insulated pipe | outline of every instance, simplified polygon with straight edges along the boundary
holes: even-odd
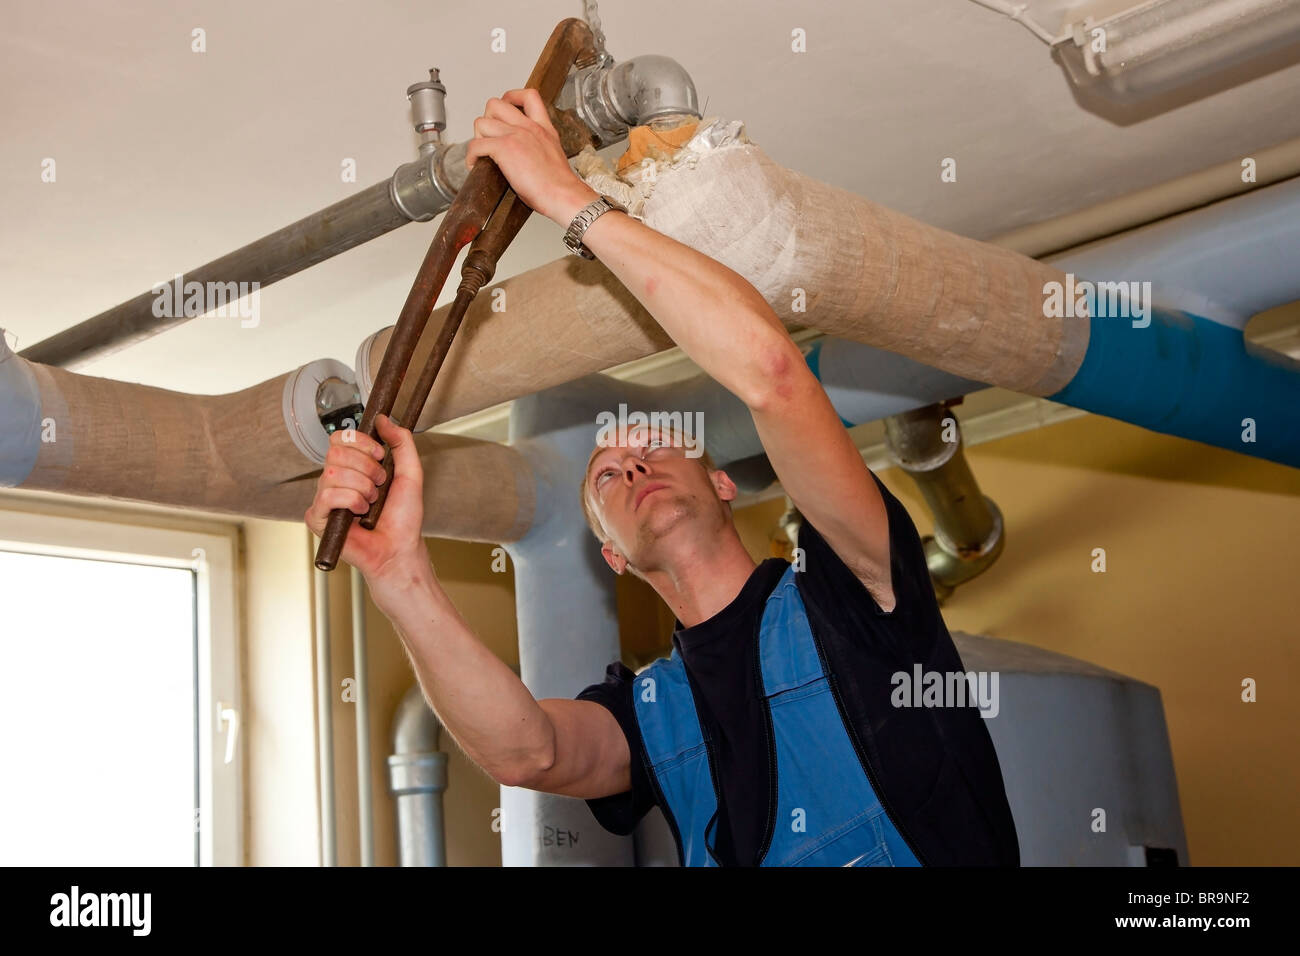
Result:
[[[1070,380],[1087,347],[1087,329],[1076,323],[1044,317],[1044,283],[1063,278],[1057,270],[1016,253],[940,230],[775,164],[761,148],[747,141],[739,124],[718,122],[700,128],[693,139],[648,183],[643,176],[637,190],[646,194],[642,208],[645,224],[724,263],[748,279],[782,319],[901,354],[960,376],[1034,395],[1048,394]],[[609,176],[580,157],[579,167],[591,182],[606,184]]]
[[[1054,264],[1098,283],[1086,298],[1091,329],[1088,352],[1078,374],[1052,400],[1150,428],[1300,468],[1300,432],[1294,410],[1300,407],[1300,361],[1244,340],[1242,329],[1251,316],[1274,305],[1300,298],[1300,179],[1294,179],[1157,223],[1109,241],[1072,250],[1053,260]],[[1148,315],[1137,316],[1113,290],[1128,288],[1147,298]]]
[[[1098,281],[1151,282],[1154,306],[1169,311],[1183,310],[1240,330],[1251,316],[1279,304],[1300,299],[1300,176],[1145,226],[1108,240],[1079,246],[1052,257],[1051,264],[1068,273]]]
[[[241,391],[219,395],[198,395],[84,375],[29,362],[14,354],[0,335],[0,481],[0,485],[136,501],[272,519],[300,521],[313,499],[329,439],[315,414],[316,388],[345,367],[324,359]],[[415,436],[425,473],[424,535],[497,542],[519,539],[533,521],[533,479],[522,456],[503,444],[428,432]]]
[[[1127,312],[1110,310],[1088,295],[1092,332],[1087,359],[1072,382],[1047,399],[1162,432],[1300,469],[1300,430],[1294,412],[1300,405],[1300,363],[1280,352],[1246,342],[1240,330],[1193,314],[1152,310],[1147,327],[1134,328]]]
[[[438,749],[442,724],[427,704],[418,682],[406,692],[397,706],[392,723],[393,754],[388,757],[389,790],[395,801],[399,860],[399,866],[441,867],[446,865],[442,794],[447,786],[447,754]]]
[[[524,539],[505,545],[514,565],[521,679],[535,698],[571,698],[587,685],[600,681],[608,664],[621,657],[613,572],[602,560],[582,517],[579,492],[586,463],[595,441],[597,412],[616,408],[622,394],[596,378],[520,399],[511,409],[510,441],[534,466],[538,520]],[[501,787],[503,866],[570,865],[633,865],[634,850],[632,838],[613,836],[597,824],[583,800],[516,787]]]
[[[249,283],[259,289],[413,221],[427,221],[446,209],[468,177],[465,161],[467,142],[421,149],[421,157],[398,168],[392,177],[183,275],[186,282],[213,283]],[[671,58],[645,54],[614,66],[612,60],[571,73],[551,115],[564,142],[587,143],[593,135],[601,148],[625,138],[629,128],[669,115],[700,116],[695,88],[687,72]],[[159,297],[151,290],[41,341],[20,353],[31,362],[74,369],[195,318],[185,314],[158,316],[154,310]]]
[[[749,279],[787,325],[796,323],[903,355],[961,377],[1037,395],[1054,393],[1072,378],[1087,348],[1087,324],[1043,317],[1044,283],[1065,279],[1057,270],[1009,251],[939,230],[774,164],[758,146],[739,144],[703,151],[696,162],[662,170],[643,210],[649,225],[716,258]],[[554,262],[496,284],[505,291],[506,311],[490,311],[496,296],[480,296],[464,319],[464,339],[452,346],[445,380],[437,384],[414,428],[421,431],[444,421],[671,347],[672,341],[618,280],[599,262],[569,259]],[[365,342],[358,358],[358,384],[365,397],[392,329],[384,329]]]
[[[718,259],[750,280],[787,325],[797,322],[838,337],[873,345],[964,379],[1043,397],[1282,463],[1300,461],[1300,444],[1245,444],[1219,427],[1201,428],[1194,415],[1216,416],[1209,380],[1227,374],[1241,386],[1244,406],[1258,414],[1278,416],[1300,380],[1290,366],[1241,348],[1191,364],[1194,353],[1178,346],[1171,351],[1158,335],[1134,345],[1166,368],[1157,379],[1128,364],[1119,403],[1097,390],[1115,387],[1091,370],[1112,362],[1114,323],[1089,321],[1085,316],[1048,314],[1049,288],[1066,286],[1065,272],[1014,253],[938,230],[776,165],[756,146],[736,140],[718,145],[705,127],[686,148],[698,154],[661,170],[642,207],[647,224]],[[668,348],[672,341],[601,263],[565,259],[497,283],[509,305],[505,312],[490,312],[495,295],[482,296],[466,317],[466,335],[447,358],[450,374],[434,391],[414,427],[418,430]],[[1187,375],[1205,395],[1199,408],[1164,421],[1164,411],[1146,415],[1142,408],[1167,409],[1169,379]],[[364,343],[358,359],[358,383],[364,395],[391,331],[383,329]],[[1160,318],[1161,337],[1184,338],[1191,324],[1167,316]],[[1066,392],[1078,374],[1096,331],[1101,330],[1088,376]],[[620,182],[588,166],[587,179],[597,188]],[[1295,248],[1300,219],[1283,237]],[[1274,423],[1268,430],[1274,439],[1286,433]]]
[[[983,384],[962,379],[902,357],[863,344],[825,337],[805,349],[805,360],[822,385],[845,425],[867,422],[984,388]],[[642,386],[597,374],[582,381],[602,381],[611,396],[618,396],[607,411],[616,414],[621,403],[630,410],[661,411],[684,416],[680,426],[690,439],[701,441],[715,463],[724,468],[743,493],[764,491],[776,478],[764,452],[745,403],[702,372],[690,378],[662,386]]]
[[[317,423],[290,413],[286,394],[307,391],[325,372],[293,373],[227,396],[197,396],[69,373],[14,358],[0,363],[7,394],[3,473],[10,484],[297,521],[313,496],[316,472],[302,447],[319,447],[326,437]],[[855,269],[813,283],[792,257],[840,249],[828,236],[853,227],[852,197],[761,162],[772,183],[753,187],[762,223],[740,215],[744,231],[724,243],[735,208],[713,208],[711,182],[700,181],[701,223],[721,222],[718,240],[734,262],[750,232],[770,233],[767,265],[748,277],[762,280],[779,314],[852,338],[889,341],[923,330],[913,360],[954,373],[964,336],[1018,343],[1018,328],[1006,328],[985,272],[970,278],[991,316],[989,329],[975,321],[979,314],[911,297],[900,303],[898,289],[929,289],[933,295],[957,281],[936,261],[947,257],[976,263],[990,247],[924,228],[904,244],[897,236],[872,239],[884,245]],[[602,264],[567,258],[497,284],[509,294],[507,312],[488,313],[488,295],[465,319],[478,325],[454,347],[445,382],[433,392],[416,430],[669,347],[672,341]],[[1175,434],[1187,432],[1188,404],[1167,426],[1169,387],[1198,363],[1188,383],[1203,404],[1196,413],[1216,417],[1220,433],[1262,407],[1276,415],[1297,402],[1258,401],[1263,385],[1285,399],[1297,377],[1292,367],[1246,351],[1240,340],[1187,318],[1160,316],[1157,335],[1134,339],[1137,354],[1120,339],[1095,350],[1097,370],[1128,361],[1116,382],[1092,373],[1078,383],[1081,394],[1061,393],[1047,397]],[[523,461],[507,447],[420,434],[416,441],[437,455],[426,454],[426,534],[506,542],[522,536],[531,524],[532,480]],[[1216,413],[1216,362],[1229,366],[1249,407],[1238,419]],[[782,205],[806,208],[809,195],[819,198],[824,231],[791,232]],[[1020,318],[1028,338],[1043,337],[1042,326],[1064,326],[1065,345],[1088,332],[1089,322],[1046,319],[1041,315]],[[1272,256],[1296,248],[1300,217],[1273,217]],[[1260,444],[1242,443],[1239,433],[1217,436],[1224,446],[1266,457]],[[363,356],[377,367],[385,332],[363,343]],[[1162,370],[1159,380],[1129,356],[1147,354]],[[1187,230],[1197,230],[1204,209],[1178,217]],[[803,290],[810,312],[791,311],[794,291]],[[661,174],[659,183],[695,174],[685,168]],[[481,481],[482,474],[514,475],[493,487]],[[461,502],[433,491],[454,488],[471,497]],[[1266,429],[1273,442],[1287,435],[1284,423]],[[907,250],[928,241],[933,253],[914,256]],[[892,216],[896,232],[906,232],[903,217]],[[891,315],[899,329],[876,329]],[[988,382],[996,376],[957,375],[968,380]],[[925,396],[927,402],[952,396],[947,391]],[[1186,350],[1191,329],[1199,352]],[[830,292],[819,292],[820,281],[834,281]],[[161,461],[186,462],[181,468],[159,466]],[[358,368],[362,388],[370,365]],[[1036,277],[1065,275],[1050,269]],[[1122,330],[1102,323],[1103,333]],[[781,246],[782,233],[795,237]]]
[[[987,387],[981,382],[955,376],[934,367],[860,343],[839,338],[827,337],[814,342],[805,355],[806,362],[823,387],[846,427],[874,421],[933,403],[979,391]]]
[[[1053,219],[1025,226],[994,237],[987,241],[1037,258],[1132,229],[1300,175],[1300,137],[1269,148],[1250,151],[1247,159],[1253,160],[1254,181],[1244,181],[1246,170],[1241,159],[1235,159]]]
[[[43,430],[48,433],[49,426],[43,419],[40,385],[30,364],[15,355],[9,345],[3,329],[0,329],[0,487],[11,487],[22,483],[32,472],[41,448]]]
[[[0,432],[0,470],[9,486],[124,499],[282,520],[299,520],[314,495],[327,435],[310,417],[315,387],[338,372],[336,363],[315,363],[242,392],[221,396],[190,395],[33,365],[11,353],[0,339],[0,391],[8,422]],[[425,535],[500,543],[517,540],[527,533],[536,510],[532,469],[518,450],[502,444],[423,431],[415,436],[425,473]],[[966,392],[979,385],[858,343],[827,339],[818,343],[808,358],[843,418],[867,421]],[[679,410],[702,416],[704,443],[717,463],[732,467],[737,484],[761,489],[773,480],[768,466],[750,479],[734,464],[763,454],[745,405],[705,374],[660,390],[596,375],[593,380],[604,381],[614,412],[622,400],[631,408]],[[284,404],[286,392],[301,394]]]

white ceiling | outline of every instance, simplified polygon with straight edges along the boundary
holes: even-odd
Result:
[[[132,4],[130,9],[83,1],[7,6],[0,41],[0,97],[6,127],[0,154],[2,325],[18,350],[388,176],[415,153],[404,90],[437,65],[448,88],[448,142],[468,139],[487,98],[523,83],[555,22],[582,13],[581,0],[440,3],[298,0]],[[1022,26],[967,0],[749,0],[745,2],[606,0],[599,7],[609,50],[618,59],[651,52],[675,57],[692,75],[708,114],[743,119],[751,137],[781,163],[937,225],[981,239],[1075,210],[1300,136],[1300,66],[1293,66],[1141,123],[1119,127],[1079,107],[1045,45]],[[241,329],[239,318],[199,319],[86,367],[86,373],[203,394],[237,390],[324,356],[352,364],[359,340],[394,321],[437,223],[408,226],[263,290],[259,326]],[[499,277],[560,257],[559,228],[535,216],[502,260]],[[947,156],[958,160],[958,182],[940,183],[939,164]],[[808,53],[791,54],[789,36],[795,26],[807,31]],[[351,156],[359,167],[357,184],[340,182],[340,163]],[[507,52],[490,52],[489,30],[506,28]],[[40,182],[43,158],[56,158],[58,182]],[[189,51],[194,27],[206,29],[207,53]]]

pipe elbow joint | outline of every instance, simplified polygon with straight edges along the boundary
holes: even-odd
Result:
[[[695,85],[686,70],[671,57],[649,54],[635,57],[612,66],[607,64],[580,69],[571,74],[556,104],[559,109],[573,109],[604,146],[625,137],[630,127],[648,124],[656,119],[685,115],[701,118]]]
[[[632,58],[616,65],[609,72],[605,87],[608,101],[629,126],[644,125],[657,118],[673,115],[688,114],[701,117],[696,89],[688,72],[675,60],[666,56],[649,54]]]

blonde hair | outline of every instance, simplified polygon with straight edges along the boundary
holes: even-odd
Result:
[[[588,489],[588,479],[592,461],[598,453],[609,446],[597,445],[589,458],[584,470],[581,481],[581,494],[582,510],[588,526],[599,542],[604,543],[609,537],[591,505]],[[701,454],[698,459],[707,474],[717,470],[716,466],[708,452],[701,447]],[[679,437],[676,429],[670,429],[674,438]]]

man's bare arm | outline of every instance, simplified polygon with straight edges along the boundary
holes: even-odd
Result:
[[[794,347],[789,335],[765,301],[745,279],[721,263],[619,212],[602,214],[586,231],[584,242],[646,308],[678,345],[719,383],[745,401],[765,381],[765,366],[783,347]],[[538,90],[517,88],[487,102],[484,115],[473,122],[476,135],[466,146],[465,163],[470,169],[482,155],[494,160],[521,201],[566,229],[573,216],[599,195],[573,172]]]
[[[756,289],[736,271],[624,214],[607,211],[588,227],[582,240],[640,302],[680,348],[708,374],[749,406],[772,465],[788,494],[885,609],[892,607],[887,513],[880,492],[826,396],[782,323]],[[537,90],[510,90],[500,99],[489,99],[484,116],[475,121],[476,138],[467,145],[466,165],[485,155],[496,161],[521,200],[562,227],[598,195],[571,168]]]
[[[499,783],[590,799],[630,789],[630,762],[627,741],[612,714],[595,702],[560,699],[536,700],[512,670],[480,642],[444,592],[428,561],[413,560],[386,574],[371,589],[376,603],[394,624],[424,692],[436,714],[468,757]]]
[[[553,747],[553,727],[545,712],[513,671],[476,638],[439,583],[428,560],[415,558],[371,584],[371,596],[394,625],[432,709],[470,759],[501,784],[518,785],[546,765]]]
[[[748,280],[720,262],[622,213],[610,212],[598,217],[585,233],[583,241],[640,302],[678,346],[709,375],[747,404],[758,401],[771,382],[773,364],[789,351],[799,351],[778,317]],[[571,208],[570,218],[599,195],[580,181],[573,197],[559,206],[561,218]]]
[[[537,701],[550,718],[555,729],[555,754],[551,765],[523,785],[533,789],[579,798],[592,799],[626,792],[631,789],[630,754],[626,736],[610,711],[593,701],[548,698]]]
[[[717,261],[623,214],[606,212],[588,228],[583,241],[627,287],[690,358],[749,407],[765,451],[785,491],[886,612],[896,605],[892,587],[888,519],[883,498],[832,404],[778,317],[748,280]],[[578,191],[560,213],[575,205],[574,214],[597,194],[588,187]]]

